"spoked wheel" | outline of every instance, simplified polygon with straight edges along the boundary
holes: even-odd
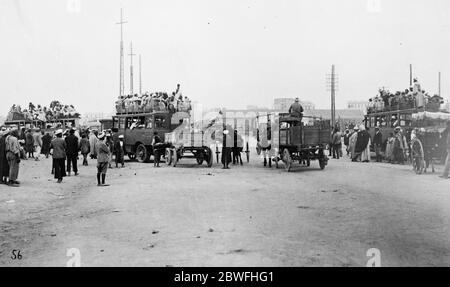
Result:
[[[145,145],[141,144],[137,147],[136,152],[136,156],[137,160],[141,163],[147,162],[149,160],[150,156],[148,151]]]
[[[173,160],[172,156],[172,152],[170,148],[166,148],[165,153],[165,157],[166,163],[169,167],[172,163],[172,159]]]
[[[420,140],[418,139],[414,139],[411,143],[411,153],[412,153],[411,157],[414,171],[418,174],[422,174],[424,170],[425,166],[424,153],[423,146]]]
[[[321,159],[319,161],[319,165],[321,170],[324,170],[326,166],[325,160]]]
[[[283,161],[285,165],[285,170],[289,172],[291,169],[292,163],[292,159],[288,149],[284,149],[283,154]]]

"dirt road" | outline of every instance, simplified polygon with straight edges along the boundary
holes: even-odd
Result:
[[[38,162],[28,160],[21,163],[20,177],[22,184],[20,188],[11,188],[0,184],[0,266],[67,266],[67,249],[79,249],[81,266],[365,266],[369,258],[366,253],[371,247],[381,250],[381,266],[450,266],[450,181],[439,179],[436,174],[415,175],[409,166],[369,163],[350,163],[348,159],[332,160],[324,171],[319,170],[317,163],[286,173],[283,169],[265,168],[254,155],[251,165],[232,166],[230,170],[222,170],[217,164],[211,169],[198,166],[191,160],[185,158],[177,168],[164,166],[156,170],[152,164],[126,163],[126,168],[108,170],[107,181],[110,187],[97,187],[94,162],[88,167],[80,167],[80,176],[65,178],[62,184],[57,184],[50,174],[51,160],[45,159]],[[13,259],[13,250],[20,250],[21,259]]]

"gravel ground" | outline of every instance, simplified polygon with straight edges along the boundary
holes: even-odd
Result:
[[[369,258],[366,253],[371,247],[381,250],[381,266],[450,266],[450,180],[439,179],[436,174],[415,175],[410,166],[370,163],[351,163],[348,159],[332,160],[323,172],[315,161],[311,167],[299,167],[287,174],[284,169],[264,168],[255,154],[250,163],[223,171],[217,163],[211,169],[196,165],[192,159],[183,159],[177,168],[164,166],[158,169],[149,164],[127,162],[125,168],[108,170],[107,181],[109,187],[96,187],[94,160],[89,167],[80,167],[80,175],[65,178],[62,184],[57,184],[50,174],[51,159],[22,161],[20,173],[21,188],[13,188],[0,184],[0,266],[67,266],[67,249],[76,248],[80,251],[81,266],[365,266]],[[13,250],[21,250],[21,260],[11,258]]]

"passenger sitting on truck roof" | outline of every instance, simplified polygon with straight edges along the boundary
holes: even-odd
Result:
[[[294,100],[296,101],[291,105],[289,109],[289,113],[291,117],[297,117],[301,118],[303,117],[303,113],[304,109],[303,108],[299,102],[299,98],[298,97]]]

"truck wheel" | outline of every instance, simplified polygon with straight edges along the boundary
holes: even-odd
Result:
[[[136,152],[136,157],[138,161],[138,162],[142,163],[147,162],[149,161],[150,155],[145,145],[141,144],[137,147]]]
[[[172,163],[172,159],[173,161],[172,154],[172,150],[170,148],[166,148],[165,153],[165,157],[166,163],[169,167]]]
[[[323,170],[324,170],[326,166],[326,165],[325,161],[321,159],[320,161],[319,159],[319,165],[322,171]]]
[[[196,160],[198,164],[198,165],[202,165],[202,164],[204,160],[204,156],[203,152],[199,151],[201,152],[198,152],[196,156]]]

